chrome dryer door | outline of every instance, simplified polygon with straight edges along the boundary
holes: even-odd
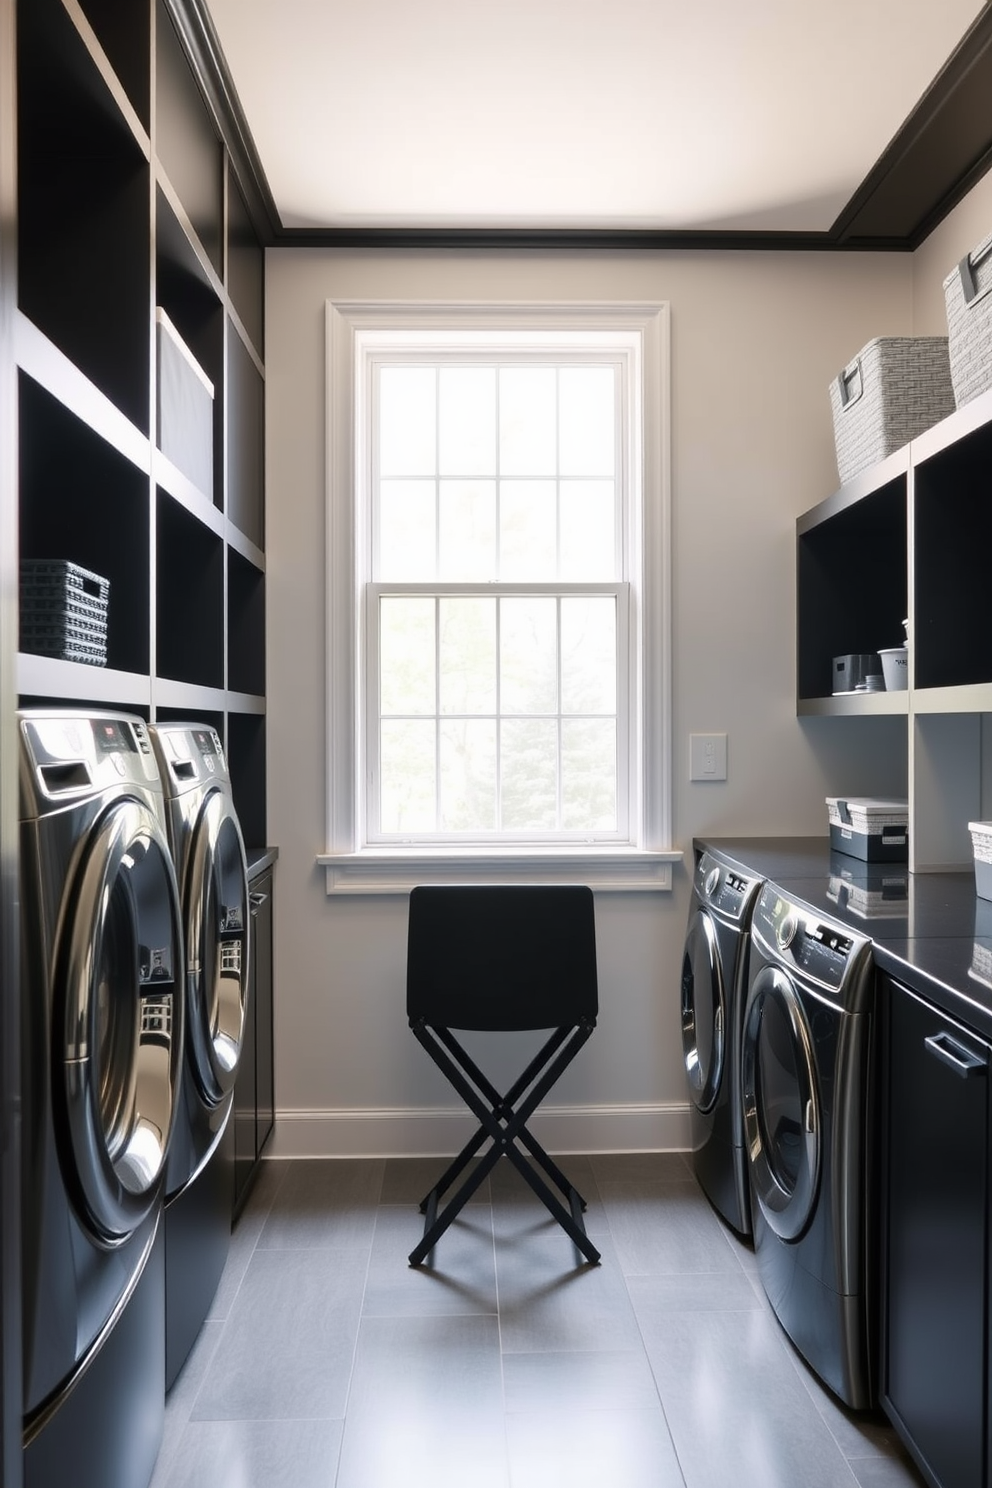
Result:
[[[246,854],[237,817],[228,795],[220,789],[209,792],[194,831],[185,890],[188,1001],[187,1032],[190,1058],[201,1097],[210,1105],[218,1105],[233,1088],[244,1040],[247,1012],[250,909]]]
[[[157,1199],[174,1118],[182,1066],[183,1021],[181,908],[171,857],[163,831],[151,810],[137,799],[122,797],[111,805],[93,827],[65,902],[54,993],[54,1096],[61,1109],[67,1182],[92,1233],[110,1247],[121,1242],[143,1221]]]
[[[692,914],[687,931],[681,975],[681,1014],[683,1055],[691,1098],[702,1113],[708,1112],[716,1101],[723,1076],[727,1022],[726,996],[722,965],[713,919],[705,909],[699,908]]]
[[[760,970],[751,986],[745,1012],[742,1063],[742,1088],[745,1139],[754,1195],[768,1226],[783,1240],[795,1240],[802,1234],[810,1218],[816,1198],[821,1164],[821,1115],[809,1025],[793,982],[781,969],[766,965]]]

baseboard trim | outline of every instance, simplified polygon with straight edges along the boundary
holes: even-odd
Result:
[[[418,1108],[279,1110],[266,1156],[277,1158],[385,1156],[443,1156],[455,1154],[476,1129],[471,1116],[456,1108]],[[691,1145],[688,1103],[665,1104],[581,1107],[563,1106],[542,1108],[529,1123],[534,1135],[552,1154],[689,1150]]]

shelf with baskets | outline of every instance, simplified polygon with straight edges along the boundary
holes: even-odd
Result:
[[[992,548],[992,504],[988,499],[992,452],[992,393],[989,389],[859,476],[797,520],[797,714],[867,719],[886,713],[906,714],[910,812],[910,866],[918,869],[964,867],[972,861],[967,822],[989,814],[992,781],[983,781],[982,715],[992,712],[992,631],[988,624],[988,554]],[[908,687],[904,692],[833,695],[830,690],[833,657],[899,645],[902,618],[909,619]]]
[[[246,841],[265,843],[264,256],[251,180],[238,169],[195,43],[196,14],[179,0],[35,0],[18,6],[17,89],[18,285],[14,343],[19,401],[18,512],[23,636],[16,667],[21,703],[125,708],[151,719],[197,718],[215,727],[227,745]]]

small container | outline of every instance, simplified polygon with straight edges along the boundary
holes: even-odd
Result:
[[[851,692],[864,687],[867,677],[881,672],[879,653],[853,653],[832,657],[832,693],[836,695]]]
[[[992,900],[992,822],[969,822],[968,826],[972,837],[976,887],[977,896],[987,900]]]
[[[827,797],[831,849],[870,862],[905,862],[908,857],[908,801],[903,799],[851,798]]]
[[[879,652],[886,690],[891,691],[906,690],[908,686],[908,647],[885,648]]]
[[[895,451],[953,412],[955,407],[947,337],[881,337],[870,341],[829,386],[833,418],[838,471],[842,483]]]

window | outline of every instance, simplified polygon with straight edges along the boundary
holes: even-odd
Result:
[[[669,847],[668,655],[667,320],[664,308],[525,311],[330,305],[328,311],[329,850],[324,856],[330,890],[388,888],[469,869],[511,877],[540,870],[628,887],[669,887]]]

